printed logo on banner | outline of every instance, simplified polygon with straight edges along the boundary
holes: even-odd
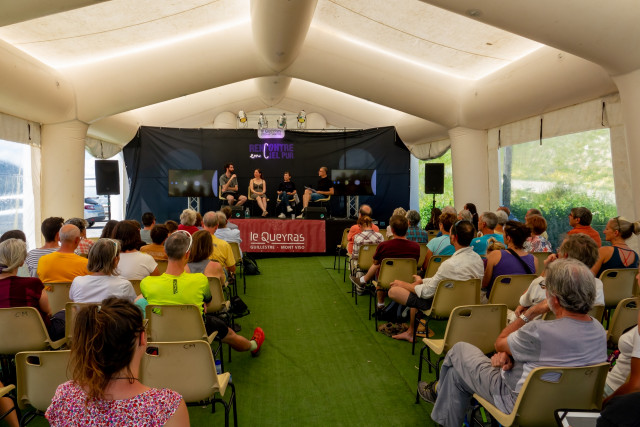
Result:
[[[253,249],[280,250],[303,250],[307,247],[305,245],[306,239],[304,233],[278,233],[265,231],[263,232],[251,232],[249,245]]]
[[[287,160],[294,159],[294,144],[266,142],[258,144],[249,144],[250,159],[254,159],[261,158],[270,160],[275,159],[285,159]]]

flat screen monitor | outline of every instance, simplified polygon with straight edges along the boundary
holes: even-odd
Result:
[[[171,197],[214,197],[214,188],[213,184],[214,174],[215,170],[169,170],[168,178],[169,182],[168,187],[168,195]]]
[[[335,169],[331,171],[331,178],[333,183],[335,195],[347,195],[351,196],[362,195],[375,195],[376,191],[376,169],[362,169],[356,170],[352,169],[344,170]]]

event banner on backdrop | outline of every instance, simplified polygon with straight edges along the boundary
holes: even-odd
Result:
[[[325,234],[325,220],[278,220],[256,219],[233,219],[229,221],[239,226],[242,242],[240,246],[243,252],[272,252],[276,253],[283,252],[321,253],[326,251]]]

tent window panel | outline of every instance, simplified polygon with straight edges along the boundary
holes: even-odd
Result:
[[[0,234],[10,230],[19,229],[24,231],[32,225],[24,224],[25,218],[25,197],[32,197],[32,188],[25,188],[25,174],[30,174],[30,147],[24,144],[0,140]]]

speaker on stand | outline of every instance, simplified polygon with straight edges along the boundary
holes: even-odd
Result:
[[[425,163],[425,194],[433,194],[433,208],[435,208],[435,194],[444,194],[444,163]]]
[[[96,160],[95,163],[96,191],[97,195],[108,195],[108,219],[111,220],[111,210],[110,195],[120,195],[120,179],[118,160]]]

